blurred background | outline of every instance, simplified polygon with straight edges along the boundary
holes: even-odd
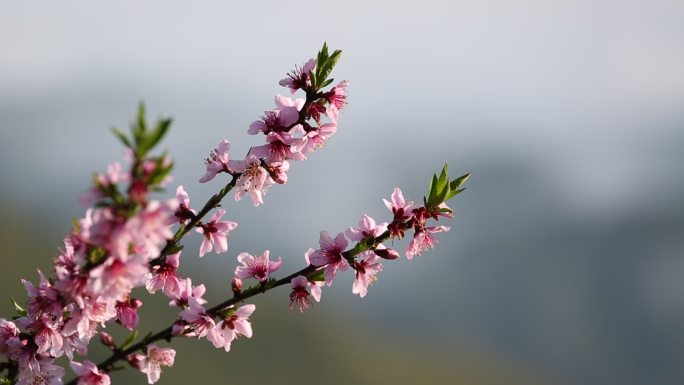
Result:
[[[121,148],[108,129],[112,126],[127,128],[141,99],[153,116],[174,116],[173,128],[164,145],[177,164],[172,189],[182,183],[197,207],[222,185],[196,183],[204,171],[202,160],[221,139],[228,138],[237,157],[263,140],[246,134],[247,125],[273,106],[273,95],[289,92],[276,84],[289,70],[315,54],[324,40],[345,53],[333,76],[351,81],[349,106],[331,143],[306,161],[293,164],[288,185],[271,188],[262,207],[227,199],[228,218],[239,222],[228,253],[197,259],[198,237],[192,237],[184,255],[184,273],[207,283],[212,302],[226,296],[237,253],[244,251],[284,256],[286,272],[303,266],[303,251],[317,244],[319,230],[342,231],[367,213],[379,220],[390,219],[381,201],[398,185],[415,201],[425,194],[429,177],[448,161],[452,176],[473,172],[467,191],[453,200],[456,218],[436,249],[419,258],[388,263],[364,301],[351,293],[351,273],[323,293],[323,302],[303,315],[288,310],[287,288],[255,299],[254,339],[236,341],[230,354],[213,348],[207,341],[179,340],[177,365],[164,371],[160,384],[210,383],[295,384],[310,381],[327,384],[681,384],[684,380],[684,215],[682,166],[684,138],[684,4],[680,1],[403,1],[318,3],[246,2],[119,1],[15,2],[0,0],[0,297],[26,299],[19,277],[36,279],[36,267],[48,271],[72,219],[83,214],[76,197],[88,187],[91,174],[122,158]],[[159,296],[144,302],[142,332],[165,326],[174,314]],[[115,373],[114,383],[146,384],[145,376],[130,370]],[[0,314],[10,316],[10,301],[1,300]],[[118,324],[109,331],[123,335]]]

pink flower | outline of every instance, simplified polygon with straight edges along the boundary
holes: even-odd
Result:
[[[115,236],[116,249],[112,250],[114,254],[125,259],[128,254],[131,244],[137,253],[144,253],[148,258],[158,256],[162,248],[166,243],[167,240],[172,239],[174,235],[170,226],[175,223],[175,213],[178,206],[178,202],[175,198],[164,202],[156,201],[149,202],[144,209],[127,221],[123,230]]]
[[[347,103],[347,88],[349,84],[349,81],[343,80],[336,85],[331,91],[326,94],[326,98],[331,106],[338,110],[342,110]]]
[[[19,371],[20,369],[17,385],[62,385],[62,378],[64,375],[64,369],[57,365],[52,364],[54,360],[48,357],[43,357],[38,360],[31,354],[30,360],[20,359],[19,362]]]
[[[387,223],[376,224],[373,218],[365,214],[364,214],[361,219],[358,223],[358,228],[350,227],[345,233],[348,238],[353,241],[360,241],[366,238],[376,238],[383,234],[387,229]]]
[[[236,339],[241,335],[251,339],[252,335],[252,330],[251,325],[248,319],[251,314],[255,311],[255,305],[249,304],[239,308],[231,315],[227,316],[217,324],[215,328],[208,332],[207,339],[211,341],[216,348],[224,348],[227,353],[230,349],[232,341]]]
[[[378,257],[372,251],[363,252],[363,259],[355,263],[353,267],[356,271],[355,279],[353,284],[352,291],[355,294],[359,294],[361,298],[366,297],[368,286],[376,281],[378,272],[382,271],[383,265],[378,261]]]
[[[28,325],[27,329],[34,334],[34,341],[37,347],[37,353],[42,353],[49,352],[50,356],[57,357],[62,355],[63,337],[59,330],[61,327],[60,323],[56,322],[47,314],[43,314],[40,318]]]
[[[153,272],[153,276],[147,281],[146,285],[147,291],[153,294],[160,289],[170,298],[177,298],[180,293],[180,279],[177,273],[177,270],[179,266],[179,260],[181,252],[179,252],[166,257],[163,263],[152,268]]]
[[[89,340],[95,333],[98,325],[104,326],[104,323],[117,316],[117,311],[114,302],[110,300],[105,301],[89,298],[78,298],[77,303],[73,303],[68,306],[70,317],[64,326],[62,333],[65,336],[74,336],[78,339],[84,339]]]
[[[80,267],[85,260],[84,256],[80,253],[76,254],[71,239],[68,238],[64,240],[64,250],[61,250],[59,256],[54,261],[54,269],[56,277],[54,286],[59,291],[67,298],[81,297],[86,294],[88,276],[86,271]]]
[[[110,385],[111,381],[109,376],[104,372],[100,372],[99,368],[93,362],[85,360],[82,364],[74,361],[70,361],[70,366],[79,378],[77,384],[80,385]]]
[[[54,288],[50,282],[39,269],[40,282],[38,287],[36,287],[29,281],[23,279],[21,280],[29,296],[28,311],[29,315],[33,318],[38,318],[44,313],[49,314],[55,317],[61,318],[62,314],[62,305],[59,298],[59,292]]]
[[[264,145],[254,147],[250,150],[250,154],[263,159],[267,164],[280,163],[287,160],[305,160],[306,156],[301,153],[301,144],[303,143],[302,139],[295,138],[290,134],[286,132],[271,132],[267,135],[266,139],[268,143]]]
[[[392,211],[395,216],[398,214],[404,214],[410,211],[414,206],[412,201],[406,202],[404,198],[403,194],[400,188],[396,187],[393,192],[391,196],[391,202],[383,198],[383,201],[387,208]]]
[[[180,288],[178,297],[169,303],[170,306],[184,307],[188,306],[189,301],[191,298],[199,304],[201,305],[206,303],[207,301],[202,298],[202,297],[206,291],[206,287],[202,284],[196,286],[192,286],[192,282],[190,278],[186,278],[181,280],[179,286]]]
[[[274,182],[280,184],[286,184],[288,179],[287,173],[289,170],[289,162],[286,160],[281,162],[274,162],[267,165],[266,169]]]
[[[146,357],[142,358],[139,363],[140,371],[147,374],[148,380],[148,384],[153,384],[159,380],[161,372],[161,366],[167,366],[169,367],[174,365],[176,351],[171,348],[160,348],[153,344],[147,345],[147,353]]]
[[[316,64],[316,59],[311,58],[301,67],[296,66],[292,72],[288,73],[287,78],[280,80],[279,85],[290,88],[293,95],[298,89],[306,88],[310,86],[310,72],[315,68]]]
[[[274,183],[267,170],[262,167],[260,159],[251,154],[243,161],[231,161],[231,168],[238,172],[242,173],[236,182],[236,187],[235,200],[239,201],[245,193],[248,193],[254,205],[257,206],[263,203],[263,196],[268,188]]]
[[[137,311],[142,306],[142,302],[138,299],[130,298],[125,301],[117,301],[116,305],[118,320],[121,325],[130,330],[135,329],[139,321],[139,317]]]
[[[324,147],[327,142],[335,133],[337,129],[337,122],[324,124],[311,131],[307,132],[303,138],[301,146],[301,151],[303,154],[307,154],[323,147]]]
[[[191,219],[197,215],[196,211],[190,208],[190,202],[189,197],[182,185],[177,187],[176,193],[176,197],[179,203],[178,209],[175,213],[175,216],[178,220],[180,224],[184,224]]]
[[[299,120],[299,112],[305,103],[304,99],[298,98],[294,100],[290,98],[280,95],[275,96],[276,109],[271,111],[266,111],[264,116],[261,119],[250,124],[248,131],[249,135],[254,135],[260,132],[267,134],[274,132],[284,132],[289,131],[294,124]]]
[[[402,191],[397,186],[394,190],[391,196],[391,202],[384,199],[383,200],[387,208],[393,212],[394,218],[392,222],[388,226],[391,237],[403,238],[405,231],[407,228],[406,222],[412,215],[407,215],[413,207],[413,202],[405,202]]]
[[[298,310],[302,313],[313,305],[312,298],[318,302],[320,302],[323,282],[317,281],[313,282],[309,282],[305,276],[299,275],[291,280],[292,291],[290,294],[290,309],[294,310]]]
[[[207,182],[213,179],[218,173],[223,172],[231,173],[228,167],[230,142],[226,140],[224,140],[219,143],[216,149],[212,150],[209,157],[205,160],[206,168],[206,174],[198,181],[201,183]]]
[[[343,233],[338,233],[334,240],[327,231],[321,231],[319,243],[321,248],[315,251],[309,249],[306,257],[310,259],[311,263],[315,266],[325,266],[324,276],[327,285],[331,286],[338,270],[345,271],[349,268],[349,264],[342,254],[348,245],[348,242]]]
[[[199,225],[195,230],[199,233],[204,234],[204,239],[201,245],[199,256],[202,257],[213,249],[217,253],[221,253],[228,250],[228,233],[238,227],[237,222],[227,221],[219,221],[226,211],[222,209],[218,209],[214,214],[208,223]]]
[[[289,130],[299,119],[299,113],[305,104],[305,100],[301,98],[294,99],[278,94],[275,97],[275,101],[276,107],[279,112],[279,117],[285,130]]]
[[[277,270],[282,264],[282,259],[280,258],[276,261],[269,261],[269,250],[267,250],[260,256],[255,257],[245,252],[241,253],[237,256],[238,261],[243,265],[235,268],[235,277],[243,279],[254,278],[261,282],[266,281],[271,273]]]
[[[450,228],[446,226],[434,226],[425,228],[421,231],[417,230],[414,234],[414,237],[406,249],[406,256],[410,261],[416,255],[422,255],[422,253],[428,249],[433,248],[438,242],[433,234],[441,232],[445,232],[450,230]]]
[[[193,332],[184,334],[188,336],[196,336],[199,338],[204,337],[215,327],[215,323],[211,315],[208,314],[202,304],[191,296],[188,300],[188,306],[182,311],[180,313],[181,318],[188,323],[192,331]]]
[[[89,288],[91,293],[109,300],[122,300],[135,287],[141,286],[145,284],[149,272],[146,257],[139,254],[132,255],[125,261],[121,259],[113,257],[107,258],[105,262],[92,269],[90,272]]]
[[[0,354],[3,355],[9,356],[8,351],[11,350],[9,342],[14,339],[18,343],[18,338],[20,331],[14,323],[3,318],[0,318]]]

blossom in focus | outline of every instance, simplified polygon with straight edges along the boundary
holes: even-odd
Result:
[[[247,192],[255,207],[263,203],[263,198],[268,188],[274,183],[266,169],[262,167],[260,159],[251,154],[243,161],[231,161],[231,168],[237,172],[242,173],[236,182],[236,186],[235,201],[241,200],[243,195]]]
[[[405,231],[407,227],[405,222],[412,216],[407,214],[413,209],[413,201],[406,202],[402,192],[397,186],[394,190],[391,196],[391,202],[385,199],[383,201],[387,208],[392,211],[394,218],[392,222],[387,226],[391,237],[403,238]]]
[[[180,252],[167,256],[161,264],[153,267],[152,272],[153,276],[146,282],[146,289],[153,294],[158,290],[162,290],[169,298],[177,298],[180,294],[180,278],[177,273],[177,270],[179,266],[179,260],[181,252]]]
[[[178,219],[179,223],[184,224],[191,219],[197,215],[196,211],[190,208],[190,202],[189,197],[182,185],[177,187],[176,193],[176,197],[179,203],[178,209],[175,213],[175,217]]]
[[[269,165],[276,162],[280,163],[287,160],[305,160],[306,156],[301,151],[303,140],[292,136],[292,135],[286,132],[271,132],[266,136],[267,144],[254,147],[250,150],[250,154],[263,159]]]
[[[228,167],[230,142],[226,140],[219,143],[216,149],[212,150],[209,157],[205,160],[206,168],[206,173],[198,182],[203,183],[210,181],[220,172],[230,172]]]
[[[342,110],[347,103],[347,88],[349,84],[349,81],[343,80],[334,87],[326,94],[326,98],[331,106],[332,107],[339,111]]]
[[[270,261],[269,258],[270,251],[266,250],[262,255],[255,257],[246,252],[240,253],[237,257],[238,261],[243,265],[236,267],[235,272],[235,277],[242,279],[254,278],[261,282],[266,281],[271,273],[277,270],[282,264],[282,258],[279,257],[277,261]]]
[[[153,384],[159,380],[161,372],[161,366],[174,366],[176,351],[171,348],[160,348],[153,344],[147,346],[147,355],[141,359],[138,364],[140,371],[147,374],[148,384]]]
[[[280,184],[286,184],[288,179],[287,173],[290,167],[289,162],[286,160],[281,162],[273,162],[267,165],[266,169],[274,182]]]
[[[352,289],[352,293],[359,294],[361,298],[366,296],[369,285],[373,283],[377,280],[377,273],[381,271],[383,267],[375,253],[371,251],[363,253],[362,257],[364,258],[354,264],[354,268],[356,271],[355,278]]]
[[[206,303],[207,301],[202,298],[206,291],[206,287],[202,284],[195,286],[192,285],[192,281],[190,278],[186,278],[181,280],[179,286],[180,287],[178,296],[174,300],[170,301],[169,305],[171,306],[184,307],[188,306],[190,299],[192,299],[201,305]]]
[[[204,337],[215,327],[215,323],[212,317],[206,310],[199,301],[192,297],[188,299],[188,305],[184,310],[180,312],[180,317],[189,324],[192,333],[184,333],[188,336],[196,336],[200,338]]]
[[[222,320],[208,333],[207,338],[217,348],[223,348],[229,352],[232,341],[238,338],[238,336],[244,336],[248,338],[252,338],[252,329],[251,324],[248,319],[255,310],[255,305],[250,304],[239,307],[233,314],[227,316]]]
[[[305,103],[304,99],[299,98],[293,99],[280,95],[275,96],[276,110],[266,111],[262,118],[250,124],[248,132],[251,136],[261,132],[265,134],[283,132],[289,131],[299,119],[299,112]]]
[[[416,255],[422,255],[422,253],[428,249],[434,248],[438,242],[433,234],[441,232],[445,232],[451,229],[447,226],[433,226],[431,227],[427,227],[421,230],[417,230],[414,234],[414,237],[408,246],[405,253],[408,259],[411,260]]]
[[[293,94],[298,90],[306,87],[310,85],[310,72],[315,69],[316,63],[315,59],[311,58],[301,67],[296,67],[292,72],[288,73],[287,77],[279,81],[279,85],[289,88]]]
[[[371,217],[365,214],[361,218],[358,223],[358,228],[351,227],[344,232],[348,238],[353,241],[360,241],[365,238],[376,238],[383,234],[387,229],[387,223],[376,224],[375,220]]]
[[[318,302],[320,302],[323,282],[318,281],[310,282],[305,276],[299,275],[291,280],[291,284],[292,290],[290,294],[290,309],[297,310],[303,313],[307,309],[313,305],[312,298]]]
[[[304,154],[307,154],[323,147],[324,147],[327,142],[335,133],[337,129],[337,123],[335,122],[324,124],[311,131],[306,133],[303,137],[300,145],[301,147],[300,151]]]
[[[227,221],[220,221],[221,217],[225,214],[225,210],[218,208],[208,223],[199,225],[196,229],[197,232],[204,235],[204,239],[201,245],[199,256],[201,257],[213,250],[217,253],[221,253],[228,250],[228,233],[238,227],[237,222]]]
[[[327,231],[321,231],[319,243],[320,249],[314,251],[310,248],[306,257],[310,260],[312,265],[320,267],[325,266],[324,277],[327,285],[331,286],[338,270],[345,271],[349,268],[349,264],[342,254],[348,245],[348,242],[343,233],[338,233],[334,240]]]

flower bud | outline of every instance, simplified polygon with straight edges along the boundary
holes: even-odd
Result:
[[[112,336],[104,331],[100,331],[102,332],[99,332],[99,336],[102,343],[102,344],[111,349],[115,348],[115,344]]]
[[[242,291],[243,285],[242,281],[240,278],[234,277],[231,282],[231,288],[234,294],[238,294]]]
[[[399,254],[395,250],[387,248],[383,245],[381,244],[376,247],[374,251],[377,256],[384,259],[389,260],[393,260],[399,258]]]
[[[142,365],[142,362],[145,358],[145,356],[141,354],[131,354],[126,357],[126,359],[130,365],[136,368],[136,369],[140,369]]]

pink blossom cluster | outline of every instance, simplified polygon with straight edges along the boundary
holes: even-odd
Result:
[[[261,118],[250,125],[247,131],[250,135],[264,134],[266,143],[251,148],[244,159],[234,160],[229,158],[230,143],[223,139],[206,160],[206,173],[199,181],[203,183],[212,180],[218,173],[227,173],[236,177],[235,201],[240,201],[245,194],[249,196],[255,206],[265,203],[263,198],[269,187],[275,184],[286,184],[291,161],[307,160],[307,155],[324,146],[337,130],[339,114],[346,104],[348,81],[342,81],[326,92],[320,91],[316,85],[312,83],[312,74],[317,70],[317,61],[312,58],[289,74],[287,78],[281,80],[280,84],[290,89],[293,95],[300,90],[306,94],[305,98],[293,98],[277,94],[275,98],[275,108],[264,112]]]
[[[150,195],[168,184],[173,163],[168,157],[149,155],[169,128],[170,119],[161,119],[152,127],[147,126],[142,105],[129,137],[115,129],[115,133],[126,148],[125,157],[129,165],[126,169],[119,163],[112,163],[105,173],[95,175],[92,188],[79,199],[88,208],[84,217],[76,222],[54,262],[53,274],[49,277],[38,270],[39,283],[22,280],[28,294],[26,309],[15,303],[19,316],[10,319],[0,318],[0,355],[8,359],[0,364],[0,374],[7,369],[10,383],[59,385],[63,383],[64,368],[55,362],[63,356],[76,376],[68,385],[111,385],[109,374],[117,361],[125,361],[145,375],[151,385],[159,380],[163,366],[173,366],[176,356],[175,349],[157,346],[155,342],[181,336],[207,339],[214,347],[230,351],[233,342],[241,337],[251,338],[253,334],[250,318],[256,309],[255,304],[241,304],[253,296],[283,285],[291,285],[290,308],[302,312],[321,300],[323,286],[332,286],[338,272],[352,270],[356,273],[351,292],[364,298],[383,269],[382,260],[396,260],[400,254],[382,243],[388,240],[404,238],[406,231],[413,231],[413,237],[404,253],[409,260],[438,244],[434,234],[447,231],[449,227],[428,222],[454,216],[445,202],[460,191],[467,175],[449,182],[445,167],[438,179],[435,174],[429,195],[422,206],[407,202],[398,187],[384,203],[392,213],[392,222],[378,223],[365,213],[357,225],[335,235],[321,231],[318,250],[309,249],[304,254],[306,265],[304,269],[280,279],[273,276],[283,265],[283,258],[272,259],[268,249],[259,254],[239,253],[231,284],[233,297],[213,307],[207,307],[205,286],[179,274],[183,238],[193,230],[203,236],[198,256],[228,252],[228,235],[238,227],[238,223],[224,219],[226,211],[218,206],[232,188],[238,201],[247,193],[255,206],[261,205],[270,185],[287,183],[290,162],[302,160],[325,144],[337,130],[338,118],[347,103],[347,81],[342,81],[324,91],[334,80],[327,77],[341,54],[338,50],[329,55],[326,44],[317,57],[294,69],[279,83],[295,94],[303,91],[305,98],[275,96],[275,107],[249,126],[248,134],[264,134],[265,143],[251,148],[243,160],[229,158],[230,143],[223,139],[205,161],[206,171],[199,182],[208,182],[221,173],[229,174],[233,179],[200,209],[193,208],[184,186],[177,186],[175,198],[166,201],[154,200]],[[144,286],[150,294],[161,292],[169,299],[169,306],[178,308],[178,318],[166,329],[135,342],[139,313],[143,303],[133,291]],[[96,335],[113,356],[99,364],[87,359],[89,344]],[[102,329],[115,323],[133,332],[129,340],[119,345]]]
[[[350,227],[344,233],[340,232],[334,238],[326,231],[320,232],[319,249],[315,250],[310,248],[305,254],[306,264],[323,273],[322,280],[310,279],[300,275],[291,280],[290,308],[303,312],[312,305],[312,298],[319,303],[322,285],[332,286],[338,271],[347,271],[350,267],[356,272],[351,292],[363,298],[367,295],[369,285],[377,281],[377,274],[384,269],[380,259],[393,260],[399,258],[398,252],[383,245],[384,240],[392,238],[402,238],[408,229],[413,229],[415,235],[404,252],[409,261],[416,255],[420,255],[428,249],[433,248],[438,242],[433,234],[448,231],[450,227],[439,225],[427,226],[428,219],[438,220],[442,217],[453,218],[452,210],[443,202],[433,209],[423,206],[417,206],[405,200],[402,192],[399,188],[395,188],[390,201],[382,200],[393,215],[392,223],[378,223],[371,217],[364,214],[356,227]],[[349,241],[357,242],[356,246],[348,249]]]
[[[173,278],[175,269],[164,265],[151,268],[151,261],[158,256],[167,241],[174,237],[170,226],[178,221],[174,215],[180,207],[176,199],[165,201],[150,200],[147,192],[167,183],[171,162],[167,157],[141,157],[127,150],[127,157],[131,164],[130,171],[124,171],[119,163],[111,164],[106,174],[96,175],[94,187],[81,198],[84,203],[98,203],[95,207],[89,208],[64,241],[64,247],[54,261],[54,278],[49,278],[39,270],[39,284],[22,279],[29,298],[25,311],[17,305],[21,316],[12,321],[0,318],[0,353],[18,364],[18,384],[60,384],[65,371],[54,363],[55,359],[66,355],[81,384],[110,384],[108,375],[87,359],[78,363],[75,353],[86,357],[88,344],[101,328],[115,321],[132,331],[140,320],[137,312],[143,302],[131,296],[133,289],[146,285],[151,291],[162,287],[166,293],[179,293]],[[120,189],[122,181],[130,183],[124,193]],[[168,263],[178,265],[178,257],[166,259]]]

